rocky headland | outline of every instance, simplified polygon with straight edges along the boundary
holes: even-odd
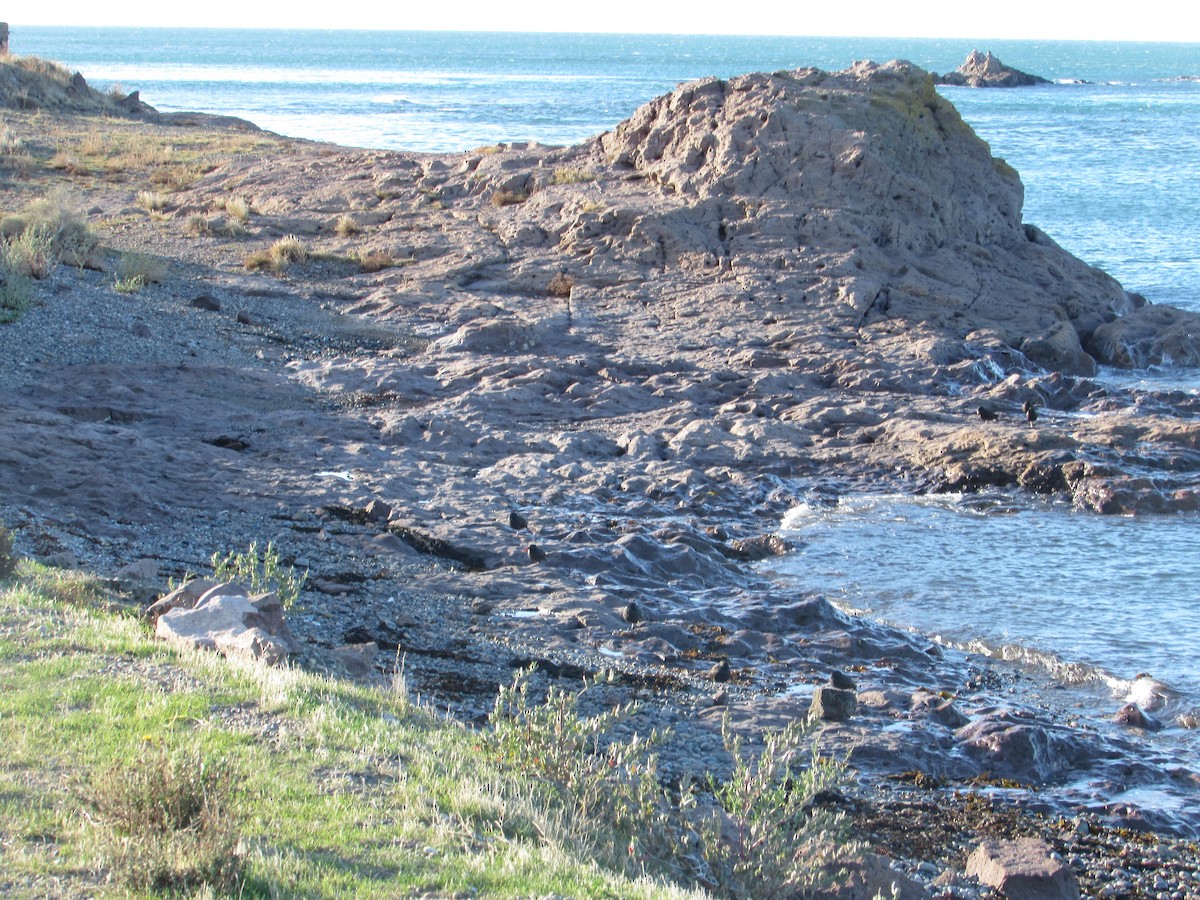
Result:
[[[161,204],[138,200],[164,161],[107,175],[49,165],[98,126],[76,113],[60,113],[61,147],[48,147],[31,114],[7,125],[35,158],[24,175],[5,171],[1,196],[10,211],[63,182],[113,255],[88,270],[59,267],[37,285],[38,305],[0,331],[0,515],[27,554],[104,571],[134,600],[146,605],[186,573],[207,574],[209,554],[269,541],[310,579],[289,621],[292,658],[302,665],[380,678],[401,662],[420,695],[469,719],[482,718],[513,669],[537,662],[542,680],[615,672],[614,691],[644,699],[644,724],[672,726],[665,771],[722,767],[721,721],[749,734],[815,712],[823,750],[845,757],[869,786],[893,778],[925,786],[997,785],[1008,804],[1068,820],[1061,848],[1103,824],[1195,830],[1200,821],[1108,801],[1139,783],[1194,793],[1198,776],[1142,753],[1135,730],[1083,728],[1024,698],[1023,676],[839,611],[822,597],[774,584],[755,563],[791,549],[774,532],[789,507],[863,491],[1014,491],[1056,496],[1097,514],[1200,509],[1200,436],[1194,396],[1117,389],[1096,378],[1099,367],[1200,362],[1200,316],[1147,303],[1022,220],[1021,179],[974,134],[923,70],[898,62],[697,81],[649,103],[611,131],[577,146],[499,145],[447,156],[356,150],[228,129],[230,151],[216,137],[190,179],[176,179]],[[133,114],[102,127],[140,143],[184,147],[217,123]],[[138,293],[114,293],[113,272],[135,251],[165,262],[165,273]],[[1187,861],[1173,877],[1195,893],[1195,866]],[[282,238],[304,251],[269,256]]]

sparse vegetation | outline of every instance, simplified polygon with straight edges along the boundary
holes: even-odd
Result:
[[[380,250],[364,253],[359,256],[359,262],[361,271],[365,273],[371,273],[396,266],[398,264],[390,252]]]
[[[99,856],[121,883],[134,890],[187,891],[203,886],[221,892],[231,891],[239,881],[243,862],[238,849],[239,839],[234,771],[219,758],[209,759],[199,750],[172,750],[151,739],[136,760],[116,762],[100,775],[90,792],[91,820]]]
[[[346,238],[359,234],[361,231],[361,227],[355,218],[348,213],[340,215],[335,225],[335,232],[339,237]]]
[[[120,293],[135,293],[151,284],[160,282],[166,277],[167,269],[166,263],[161,259],[149,254],[138,252],[127,252],[121,256],[114,279],[114,289]]]
[[[260,555],[257,543],[251,543],[245,552],[214,553],[211,559],[214,578],[221,581],[230,581],[242,584],[251,592],[275,591],[284,609],[291,609],[296,603],[308,575],[307,571],[301,573],[291,566],[283,565],[272,543],[268,543]]]
[[[249,270],[254,271],[269,269],[277,273],[283,273],[293,264],[307,262],[310,255],[308,250],[300,239],[292,234],[275,241],[270,247],[245,256],[244,267]]]
[[[64,189],[55,188],[44,197],[30,203],[23,212],[3,218],[0,222],[0,233],[11,249],[28,235],[29,246],[19,249],[36,268],[30,268],[26,273],[36,278],[44,277],[57,261],[80,267],[93,264],[100,245]],[[45,259],[40,258],[44,251]]]
[[[211,225],[208,217],[201,213],[196,213],[188,216],[184,226],[187,233],[195,236],[206,235],[210,233],[211,229]]]
[[[658,781],[653,740],[613,730],[637,711],[628,705],[592,717],[579,712],[590,691],[554,691],[542,702],[525,675],[500,695],[489,730],[459,726],[413,703],[400,664],[389,687],[363,687],[289,668],[274,669],[198,651],[178,652],[152,640],[138,617],[102,613],[82,595],[54,591],[55,578],[83,584],[80,573],[58,573],[24,560],[0,595],[0,818],[6,877],[32,894],[96,895],[109,890],[228,896],[546,896],[672,898],[793,896],[821,875],[828,851],[810,852],[841,835],[838,824],[810,811],[814,788],[839,776],[826,762],[805,766],[800,732],[792,728],[735,771],[733,787],[710,793],[704,782],[667,789]],[[754,874],[755,859],[782,859],[787,865]]]
[[[251,205],[244,197],[238,196],[225,199],[222,207],[224,211],[231,219],[240,224],[247,222],[251,213]]]
[[[159,212],[165,209],[168,203],[168,199],[164,194],[153,191],[142,191],[137,194],[136,199],[137,205],[148,211],[155,212]]]
[[[491,204],[496,207],[502,207],[524,203],[529,197],[529,193],[522,191],[514,191],[501,189],[494,192],[491,196]]]
[[[576,168],[556,168],[553,174],[553,183],[557,185],[561,185],[587,183],[594,181],[596,176],[591,172],[584,169]]]

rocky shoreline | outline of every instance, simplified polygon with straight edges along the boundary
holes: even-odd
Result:
[[[972,491],[990,488],[1057,495],[1095,513],[1195,511],[1200,457],[1194,396],[1113,389],[1093,379],[1097,367],[1199,359],[1197,316],[1146,303],[1021,220],[1021,183],[937,94],[928,73],[897,63],[830,74],[813,70],[687,84],[579,147],[501,146],[442,156],[363,151],[258,135],[148,210],[137,199],[167,163],[108,179],[51,167],[2,182],[6,209],[65,182],[106,246],[165,260],[162,280],[131,296],[113,292],[114,256],[97,271],[59,267],[37,286],[38,305],[0,332],[0,515],[26,554],[109,573],[131,600],[144,605],[185,573],[206,574],[210,554],[269,542],[310,580],[289,620],[298,665],[378,679],[402,663],[415,692],[440,708],[478,722],[513,671],[536,662],[542,682],[615,672],[614,692],[644,701],[643,726],[671,726],[664,771],[722,767],[721,722],[751,734],[805,715],[822,694],[822,751],[847,758],[868,792],[905,776],[930,811],[959,790],[1023,811],[1101,893],[1092,864],[1123,851],[1086,849],[1089,835],[1176,829],[1180,875],[1164,896],[1197,896],[1193,820],[1107,804],[1115,786],[1171,783],[1186,796],[1197,777],[1138,760],[1137,734],[1097,735],[1014,699],[1012,676],[917,637],[843,614],[821,597],[772,585],[751,563],[789,550],[773,532],[788,508],[867,490]],[[108,124],[112,132],[177,145],[214,124],[132,120]],[[249,260],[289,236],[305,246],[304,257],[262,273]],[[1148,866],[1112,896],[1161,896]],[[16,114],[9,128],[36,149],[37,126]],[[65,147],[93,127],[62,114]]]

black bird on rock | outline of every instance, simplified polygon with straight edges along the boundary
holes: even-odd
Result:
[[[534,563],[540,563],[545,561],[547,557],[547,553],[535,544],[530,544],[527,548],[527,552],[530,560]]]
[[[528,525],[527,519],[519,513],[515,511],[511,511],[508,520],[510,527],[517,531],[524,530]]]
[[[1031,426],[1035,424],[1038,418],[1038,413],[1037,408],[1033,401],[1027,399],[1023,405],[1024,412],[1028,421]]]
[[[985,406],[978,406],[978,414],[983,421],[988,422],[997,420],[998,416],[997,412]]]

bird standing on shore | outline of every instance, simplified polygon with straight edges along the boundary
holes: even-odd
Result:
[[[998,416],[998,413],[987,407],[982,405],[978,407],[978,414],[983,421],[988,422],[997,420]]]
[[[540,563],[545,561],[547,557],[547,553],[535,544],[530,544],[527,548],[527,553],[532,563]]]
[[[1028,421],[1031,426],[1035,424],[1038,418],[1038,413],[1037,408],[1033,401],[1027,399],[1023,405],[1024,412]]]
[[[524,530],[528,525],[526,518],[516,511],[511,511],[508,520],[510,527],[517,531]]]

